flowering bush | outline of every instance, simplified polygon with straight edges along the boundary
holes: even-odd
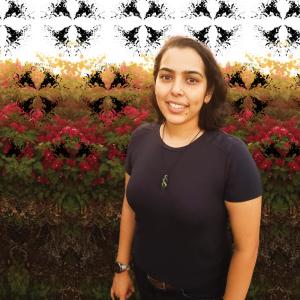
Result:
[[[3,179],[0,184],[1,193],[8,197],[14,196],[19,199],[28,198],[32,199],[33,194],[38,200],[51,199],[55,201],[61,206],[70,210],[75,210],[86,205],[91,199],[102,200],[119,196],[117,187],[124,172],[123,167],[126,154],[126,147],[132,130],[148,117],[148,112],[142,108],[138,109],[129,105],[118,113],[113,110],[100,112],[97,118],[92,118],[85,116],[78,120],[67,120],[55,115],[51,120],[42,119],[40,115],[38,119],[26,114],[15,102],[7,105],[0,110],[0,172]]]
[[[300,121],[296,116],[288,120],[277,120],[267,115],[263,117],[254,116],[253,112],[249,110],[245,110],[240,113],[234,115],[231,119],[231,123],[223,129],[227,132],[233,134],[243,139],[248,146],[258,167],[261,172],[264,189],[264,197],[266,203],[276,209],[281,210],[290,206],[294,205],[300,196],[299,190],[300,182]]]
[[[27,64],[23,66],[18,62],[0,63],[0,111],[0,173],[3,178],[0,183],[0,194],[9,197],[13,196],[19,199],[51,199],[63,206],[68,202],[68,207],[75,209],[84,205],[90,200],[118,198],[124,182],[120,180],[124,174],[123,166],[130,134],[141,122],[153,119],[148,97],[153,78],[150,71],[136,64],[118,66],[114,65],[105,65],[87,74],[86,71],[95,69],[96,64],[88,66],[85,62],[75,63],[65,62],[57,60],[46,70],[35,65]],[[258,68],[237,64],[223,68],[224,77],[229,87],[229,95],[228,99],[239,112],[230,117],[224,130],[241,138],[246,142],[261,172],[264,185],[266,204],[292,204],[299,196],[296,189],[299,182],[299,123],[296,116],[299,120],[299,76],[291,76],[284,71],[294,66],[271,65],[267,61],[263,67],[274,70],[268,74]],[[286,184],[288,192],[279,189],[283,187],[282,182]],[[281,117],[284,121],[277,120],[270,115]],[[262,117],[265,113],[271,116]]]

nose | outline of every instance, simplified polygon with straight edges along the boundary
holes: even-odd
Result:
[[[178,94],[182,95],[180,94],[183,94],[183,90],[182,83],[180,79],[181,78],[178,78],[174,80],[171,89],[172,94],[176,95]]]

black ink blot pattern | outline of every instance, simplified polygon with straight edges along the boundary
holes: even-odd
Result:
[[[125,46],[131,48],[135,48],[138,52],[139,46],[139,38],[138,36],[139,30],[141,26],[137,26],[139,27],[136,27],[131,30],[127,31],[118,26],[117,30],[120,32],[121,35],[124,39]]]
[[[159,4],[155,1],[149,1],[148,4],[149,6],[146,13],[144,19],[141,15],[137,7],[137,0],[132,0],[126,4],[125,3],[121,3],[117,11],[113,17],[115,19],[120,19],[124,18],[133,17],[137,18],[137,23],[142,24],[129,30],[126,30],[119,25],[115,26],[116,30],[120,37],[123,42],[124,46],[130,49],[139,54],[149,52],[158,47],[161,43],[161,41],[171,27],[170,25],[166,25],[159,29],[155,29],[147,24],[146,26],[145,21],[149,18],[158,18],[167,20],[173,18],[170,14],[168,9],[165,4]],[[144,49],[141,49],[142,40],[141,42],[140,31],[145,27],[147,35],[144,42],[145,46]]]
[[[37,89],[31,77],[31,71],[28,71],[21,75],[17,74],[16,73],[17,83],[21,88],[26,86],[30,87],[34,89]],[[45,76],[38,90],[40,90],[48,86],[50,87],[54,87],[58,85],[58,75],[53,75],[48,72],[43,73]],[[23,101],[22,102],[18,101],[18,106],[26,113],[30,114],[33,110],[33,102],[36,97],[35,96],[27,99]],[[41,96],[40,97],[42,103],[43,111],[47,114],[51,112],[57,105],[56,101],[53,102],[45,97]]]
[[[195,30],[191,27],[190,26],[186,26],[187,29],[193,37],[194,37],[198,40],[205,44],[208,44],[209,42],[209,30],[211,26],[205,27],[204,29],[200,30]]]
[[[294,46],[299,46],[300,44],[300,31],[296,30],[295,30],[292,28],[288,26],[286,26],[288,34],[289,34],[288,42],[290,45],[296,47]]]
[[[217,32],[218,32],[217,43],[218,46],[223,46],[221,47],[226,48],[230,46],[231,46],[231,44],[230,42],[234,36],[238,29],[238,26],[235,27],[231,30],[224,30],[222,27],[216,26]]]
[[[266,4],[262,3],[261,8],[261,15],[266,17],[275,16],[281,18],[280,12],[278,11],[277,4],[277,0],[272,0],[270,3]]]
[[[208,10],[206,6],[208,1],[204,0],[199,3],[191,3],[190,7],[189,8],[189,13],[186,14],[182,17],[192,17],[192,16],[196,17],[205,16],[211,18],[210,12]]]
[[[289,2],[290,6],[288,12],[286,14],[285,18],[292,17],[300,17],[300,5],[295,3],[294,1],[291,1]]]
[[[26,37],[26,33],[30,30],[30,25],[25,25],[21,28],[13,28],[11,24],[9,27],[6,23],[10,21],[10,18],[15,18],[19,19],[26,20],[32,19],[24,3],[19,3],[15,1],[6,1],[8,5],[8,10],[4,13],[3,22],[3,26],[0,22],[0,29],[2,26],[5,28],[6,35],[5,44],[0,46],[0,51],[2,47],[3,49],[4,55],[7,55],[20,46],[21,46]],[[0,20],[1,22],[1,17]]]
[[[61,0],[58,4],[51,3],[49,9],[50,13],[46,13],[43,17],[49,19],[56,18],[65,17],[69,18],[71,25],[65,27],[61,29],[54,28],[49,25],[45,27],[54,41],[54,45],[64,52],[68,53],[70,55],[77,55],[87,48],[92,46],[92,41],[98,37],[100,33],[101,24],[97,24],[90,29],[83,28],[76,23],[76,19],[85,17],[88,25],[92,19],[97,21],[103,18],[98,11],[97,7],[92,3],[87,2],[83,0],[77,0],[78,9],[73,18],[67,8],[67,0]],[[76,34],[76,39],[71,40],[69,33],[71,28],[75,28]]]
[[[233,41],[237,39],[238,35],[238,31],[241,26],[240,24],[234,26],[230,29],[222,28],[218,21],[219,18],[226,18],[234,20],[237,20],[242,18],[238,12],[238,9],[235,4],[229,4],[224,1],[218,1],[218,9],[214,17],[212,15],[207,6],[207,0],[203,0],[196,3],[191,3],[188,8],[186,13],[183,14],[182,18],[186,19],[192,19],[197,18],[199,25],[203,24],[207,24],[207,19],[205,20],[204,18],[209,18],[211,25],[205,27],[201,29],[194,28],[189,25],[185,26],[186,30],[194,37],[205,44],[209,44],[210,47],[213,48],[211,39],[210,35],[210,31],[214,26],[217,32],[217,37],[215,43],[215,51],[219,52],[231,46]]]
[[[66,7],[66,0],[62,0],[60,3],[56,4],[51,3],[50,8],[50,12],[52,7],[52,11],[51,15],[55,17],[65,16],[69,18],[71,18],[70,14]]]
[[[282,24],[284,25],[277,26],[270,30],[266,30],[263,26],[257,26],[257,30],[260,37],[262,37],[265,42],[265,46],[274,51],[281,56],[286,55],[292,50],[297,48],[300,44],[300,29],[292,27],[287,24]],[[266,20],[270,17],[276,17],[280,19],[280,23],[292,17],[300,18],[300,4],[298,4],[294,1],[288,1],[289,6],[288,10],[284,16],[281,10],[278,6],[278,0],[273,0],[267,4],[261,3],[258,9],[258,13],[254,17],[261,19],[265,18]],[[284,32],[285,36],[280,36],[280,32]],[[296,27],[296,22],[294,22]]]
[[[12,1],[9,1],[9,7],[6,13],[5,14],[4,19],[11,17],[15,17],[19,18],[22,17],[26,17],[25,13],[26,9],[24,4],[18,4]]]
[[[121,3],[121,5],[119,9],[119,14],[115,15],[115,17],[119,16],[121,15],[125,17],[129,17],[133,16],[137,17],[141,19],[142,18],[139,11],[138,10],[136,6],[137,2],[136,0],[132,0],[131,2],[127,4]]]
[[[149,2],[150,6],[145,16],[145,19],[151,17],[161,18],[165,18],[169,17],[170,19],[170,15],[168,14],[168,10],[165,5],[166,4],[160,4],[160,5],[154,2],[155,1],[151,1]]]
[[[217,12],[215,16],[215,19],[220,17],[235,18],[239,16],[237,8],[234,4],[228,4],[223,1],[220,1],[219,4],[220,5]]]

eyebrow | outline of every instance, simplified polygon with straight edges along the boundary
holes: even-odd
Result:
[[[204,78],[203,74],[198,72],[199,71],[191,70],[185,70],[187,71],[183,71],[182,73],[187,74],[196,74],[202,77],[203,78]],[[169,68],[165,67],[161,68],[160,67],[159,71],[166,71],[168,72],[175,73],[175,71]]]

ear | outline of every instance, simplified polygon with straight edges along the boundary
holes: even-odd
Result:
[[[207,104],[210,102],[214,89],[210,89],[212,90],[206,92],[206,94],[204,98],[204,102]]]

